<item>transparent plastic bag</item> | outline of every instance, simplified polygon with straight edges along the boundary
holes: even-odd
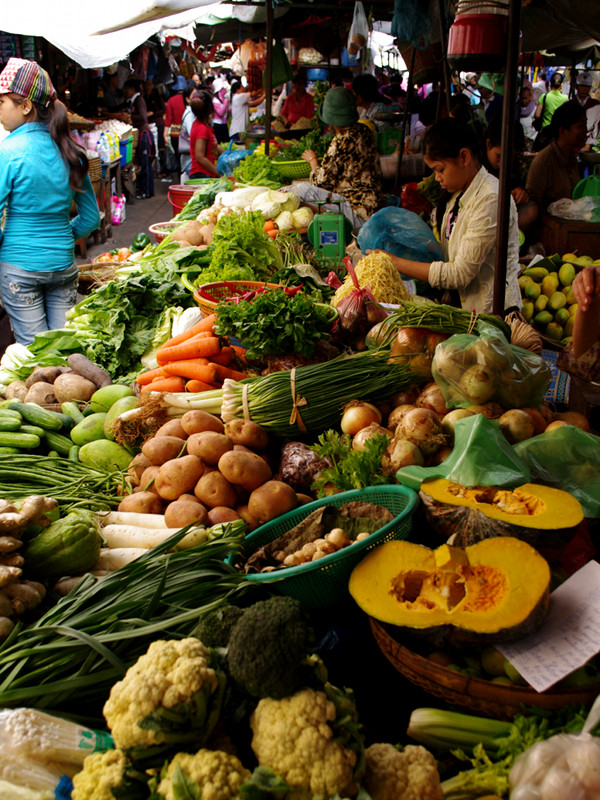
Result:
[[[437,260],[443,260],[443,254],[439,244],[429,226],[415,213],[407,209],[394,207],[388,207],[378,211],[369,218],[361,228],[357,238],[358,245],[363,253],[368,249],[380,249],[390,253],[395,256],[423,262],[431,262]]]
[[[432,364],[432,374],[443,394],[448,408],[461,408],[493,402],[499,403],[504,409],[540,406],[551,381],[551,370],[542,357],[521,348],[511,345],[496,327],[479,321],[476,328],[481,334],[455,334],[437,346]]]
[[[590,732],[594,729],[600,720],[600,697],[595,701],[581,733],[577,734],[559,734],[534,744],[516,758],[509,777],[511,789],[510,796],[511,800],[597,800],[600,796],[600,737],[592,736]]]
[[[590,196],[587,196],[576,199],[562,198],[549,205],[548,209],[548,213],[559,218],[596,222],[600,221],[600,198]]]
[[[233,150],[233,141],[230,141],[227,150],[220,155],[217,161],[217,170],[220,175],[229,177],[232,176],[235,169],[247,156],[251,154],[251,150]]]
[[[364,8],[363,3],[358,0],[354,6],[353,20],[351,26],[348,37],[347,48],[349,55],[354,56],[366,46],[369,34],[369,27],[367,17]]]

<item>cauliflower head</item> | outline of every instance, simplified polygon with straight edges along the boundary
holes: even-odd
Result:
[[[148,789],[145,777],[133,769],[125,754],[120,749],[113,749],[100,753],[92,753],[84,759],[82,770],[73,777],[72,800],[114,800],[115,796],[123,796],[132,800],[148,796]],[[113,793],[114,788],[118,793]]]
[[[250,718],[253,735],[251,747],[260,765],[266,765],[285,780],[295,790],[294,797],[331,797],[338,793],[342,796],[355,793],[354,770],[358,758],[355,752],[338,744],[330,724],[336,719],[336,708],[324,692],[308,689],[304,689],[282,699],[262,698]]]
[[[201,749],[196,754],[178,753],[169,764],[165,775],[158,785],[158,795],[165,800],[185,800],[185,798],[200,797],[204,800],[239,800],[241,786],[251,778],[250,770],[245,769],[237,757],[218,750]]]
[[[366,749],[366,768],[363,785],[373,800],[441,800],[443,794],[436,760],[432,754],[422,746],[408,745],[401,752],[392,745],[385,743],[376,743]]]
[[[200,745],[210,732],[207,728],[211,701],[216,700],[225,677],[209,666],[210,652],[196,637],[179,640],[158,640],[151,643],[148,649],[127,672],[122,680],[113,685],[108,699],[103,708],[103,713],[117,747],[125,749],[156,745],[178,740],[178,731],[196,729]],[[168,715],[163,714],[165,709],[170,710]]]

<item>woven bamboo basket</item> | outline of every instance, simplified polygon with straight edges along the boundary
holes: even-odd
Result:
[[[91,181],[93,183],[100,181],[102,174],[102,164],[100,156],[88,159],[89,167],[88,173]]]
[[[600,692],[600,685],[569,689],[553,689],[540,693],[529,687],[503,685],[448,669],[409,649],[394,638],[387,626],[371,618],[370,626],[375,639],[385,657],[407,680],[449,704],[487,717],[511,721],[515,714],[520,713],[527,707],[535,707],[551,710],[555,710],[572,703],[590,706]]]

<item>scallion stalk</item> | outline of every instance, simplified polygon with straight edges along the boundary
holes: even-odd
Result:
[[[512,729],[512,723],[450,711],[432,708],[417,708],[412,712],[407,732],[410,737],[424,746],[436,749],[472,748],[481,742],[488,752],[497,752],[499,745],[498,740],[509,735]]]

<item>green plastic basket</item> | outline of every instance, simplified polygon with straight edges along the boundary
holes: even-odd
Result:
[[[273,160],[272,162],[278,169],[283,177],[295,179],[306,178],[310,177],[311,169],[310,164],[301,158],[300,160],[286,161],[281,161]]]
[[[243,540],[240,554],[231,554],[226,561],[232,565],[246,558],[256,550],[284,534],[316,509],[325,505],[341,506],[352,501],[369,502],[383,506],[394,514],[394,519],[362,541],[348,546],[317,561],[294,567],[279,569],[273,572],[250,574],[246,576],[248,580],[274,586],[280,593],[300,600],[306,607],[315,609],[337,604],[348,599],[348,581],[353,568],[370,551],[387,541],[408,538],[412,528],[412,515],[418,504],[418,496],[416,492],[402,485],[390,484],[349,491],[329,496],[297,508],[258,528]]]

